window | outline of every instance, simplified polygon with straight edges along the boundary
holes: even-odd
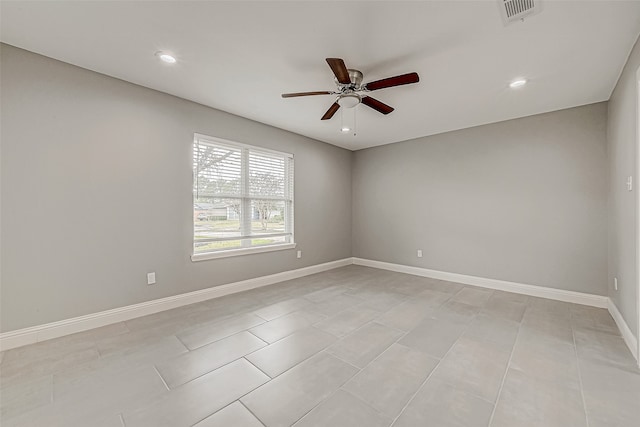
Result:
[[[247,253],[290,248],[294,247],[293,232],[293,182],[294,172],[292,155],[196,134],[194,138],[193,159],[194,176],[193,191],[194,244],[192,260],[198,260]]]

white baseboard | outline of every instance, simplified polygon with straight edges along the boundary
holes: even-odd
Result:
[[[6,350],[103,326],[207,300],[276,283],[301,277],[352,264],[352,258],[344,259],[255,278],[159,299],[118,308],[41,325],[3,333],[0,334],[0,351]]]
[[[608,297],[608,310],[615,322],[618,327],[625,342],[635,359],[638,360],[638,341],[634,335],[613,301]]]
[[[545,287],[518,283],[494,279],[485,278],[454,273],[445,272],[423,268],[358,258],[353,258],[354,264],[436,279],[454,282],[469,285],[515,293],[538,297],[596,307],[603,308],[607,308],[608,297],[603,296]]]

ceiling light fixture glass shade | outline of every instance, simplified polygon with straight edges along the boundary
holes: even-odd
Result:
[[[522,79],[518,79],[513,81],[509,84],[510,88],[518,88],[524,86],[527,82],[527,80],[523,78]]]
[[[353,93],[349,94],[347,94],[339,96],[337,100],[337,102],[342,108],[346,108],[349,109],[354,107],[358,105],[361,101],[360,95]]]
[[[176,62],[177,62],[176,58],[173,56],[165,52],[160,51],[155,54],[160,60],[161,60],[166,63],[168,63],[172,64]]]

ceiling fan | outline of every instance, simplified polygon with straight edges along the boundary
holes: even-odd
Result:
[[[318,95],[338,95],[336,100],[322,117],[321,120],[328,120],[338,111],[340,107],[348,108],[352,108],[361,103],[385,115],[391,113],[395,108],[365,94],[369,92],[380,89],[419,82],[419,77],[417,73],[413,72],[383,79],[364,84],[362,84],[363,74],[361,71],[347,68],[343,60],[339,58],[325,58],[328,64],[335,76],[335,80],[337,87],[337,91],[322,91],[291,93],[282,94],[283,98]]]

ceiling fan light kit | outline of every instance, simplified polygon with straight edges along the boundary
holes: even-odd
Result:
[[[419,75],[414,72],[387,78],[368,83],[363,85],[363,72],[353,69],[347,69],[343,60],[339,58],[326,58],[327,63],[333,72],[337,90],[333,91],[323,91],[290,93],[282,94],[283,98],[319,95],[338,95],[336,100],[322,116],[321,120],[330,120],[338,110],[343,107],[342,121],[345,121],[344,113],[345,109],[353,109],[359,104],[363,104],[385,115],[390,113],[395,109],[380,101],[365,94],[375,90],[419,82]],[[353,130],[355,135],[355,109],[353,115],[353,125],[341,125],[341,132],[348,132]]]
[[[361,96],[355,93],[347,93],[339,96],[336,102],[338,103],[340,107],[345,108],[353,108],[358,105],[361,101]]]

